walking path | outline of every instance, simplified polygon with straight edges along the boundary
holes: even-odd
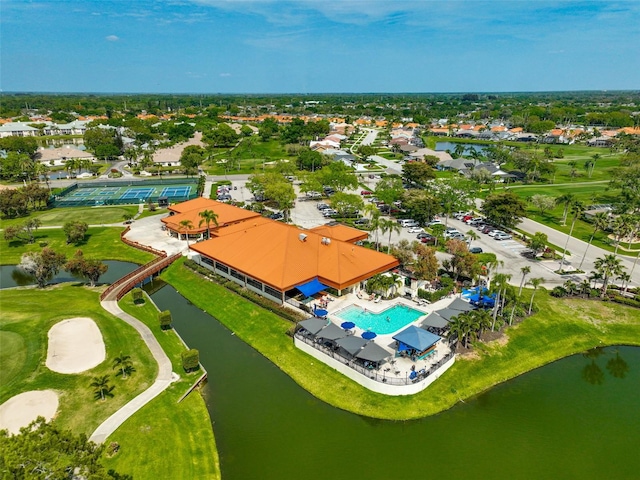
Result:
[[[173,373],[170,360],[149,328],[140,321],[123,311],[119,306],[117,302],[118,293],[126,286],[126,281],[109,293],[101,302],[101,306],[109,312],[135,328],[151,352],[158,365],[158,374],[154,383],[148,389],[141,393],[110,416],[93,432],[89,440],[100,444],[131,416],[149,402],[165,390],[171,383],[179,378],[177,374]],[[138,275],[142,278],[146,277],[146,272],[154,268],[153,263],[148,269]]]

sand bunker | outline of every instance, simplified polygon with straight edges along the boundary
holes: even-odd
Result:
[[[12,434],[18,434],[20,429],[27,426],[39,416],[43,416],[48,421],[53,418],[58,408],[58,396],[53,390],[43,390],[41,391],[31,391],[16,395],[0,406],[0,430],[6,429]]]
[[[46,366],[51,370],[59,373],[70,374],[80,373],[95,367],[104,361],[106,354],[105,347],[100,330],[92,319],[83,317],[66,319],[54,325],[48,332],[48,344]]]

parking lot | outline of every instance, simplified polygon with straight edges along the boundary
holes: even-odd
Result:
[[[543,285],[550,287],[561,285],[567,280],[581,281],[584,276],[560,276],[552,272],[558,268],[558,261],[535,261],[521,255],[522,251],[527,249],[525,244],[516,239],[498,241],[459,220],[452,218],[448,219],[442,218],[442,223],[449,227],[455,228],[460,232],[466,235],[471,230],[477,235],[477,239],[472,239],[469,244],[470,248],[479,247],[485,252],[491,252],[496,254],[497,259],[503,263],[500,271],[512,276],[511,282],[517,284],[522,275],[521,268],[526,266],[532,269],[527,278],[539,277],[545,280]],[[307,200],[306,195],[300,192],[298,182],[294,182],[297,199],[291,213],[291,220],[293,224],[306,228],[311,228],[331,222],[332,218],[325,218],[317,207],[318,203],[330,203],[326,198],[319,200]],[[245,186],[248,175],[229,177],[232,183],[232,188],[228,191],[233,200],[247,202],[253,201],[253,195]],[[380,243],[387,246],[390,238],[392,245],[403,239],[411,242],[417,239],[417,232],[407,226],[398,232],[378,233]],[[377,179],[366,178],[366,184],[369,190],[374,190]],[[445,252],[437,252],[437,258],[441,261],[449,257]],[[360,193],[361,188],[350,193]]]

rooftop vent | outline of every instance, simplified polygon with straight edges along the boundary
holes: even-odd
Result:
[[[299,235],[299,239],[301,242],[305,242],[307,237],[307,235],[303,233],[300,233]]]
[[[326,237],[322,237],[321,242],[324,245],[329,245],[331,243],[331,239]]]

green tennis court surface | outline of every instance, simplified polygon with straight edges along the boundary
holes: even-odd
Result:
[[[171,203],[176,203],[197,197],[197,179],[168,179],[161,181],[150,181],[128,182],[123,181],[98,183],[94,182],[86,184],[75,184],[55,196],[53,200],[55,206],[116,205],[149,202],[155,202],[164,197]]]

